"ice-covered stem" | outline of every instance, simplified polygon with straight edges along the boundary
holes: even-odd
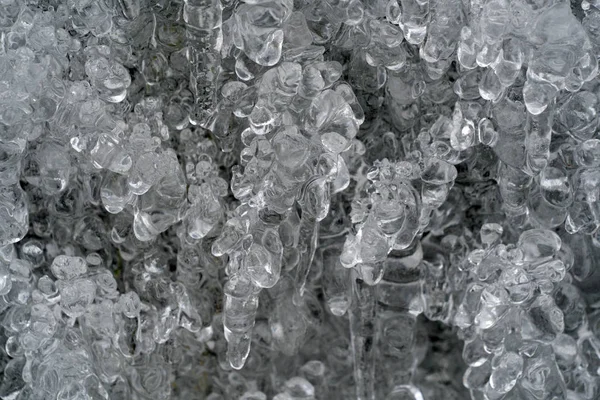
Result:
[[[377,162],[367,174],[368,181],[353,204],[352,220],[355,224],[354,233],[348,233],[340,259],[344,267],[353,269],[352,285],[353,295],[351,310],[351,330],[358,398],[375,398],[374,376],[376,367],[373,352],[379,348],[375,338],[383,337],[382,350],[386,355],[390,349],[391,328],[387,324],[403,323],[409,312],[420,313],[421,309],[414,305],[419,302],[418,291],[407,292],[404,304],[397,304],[389,290],[396,287],[395,275],[417,271],[417,280],[422,259],[421,246],[413,247],[415,238],[427,228],[432,212],[443,204],[456,178],[455,166],[439,159],[427,157],[422,168],[408,161],[392,163],[386,159]],[[384,284],[380,301],[383,305],[380,310],[369,302],[372,296],[374,301],[376,290],[368,286]],[[410,379],[414,364],[402,359],[399,364],[403,372],[401,379]],[[389,261],[388,256],[392,251],[401,252],[410,248],[414,250],[397,262]],[[383,330],[376,334],[375,323]],[[371,327],[372,331],[367,336],[365,327]],[[391,271],[386,271],[387,264],[392,266]],[[398,363],[391,355],[392,364]],[[365,300],[364,304],[357,302]]]
[[[355,267],[365,281],[375,285],[383,275],[382,263],[392,249],[401,250],[408,248],[418,234],[423,232],[426,228],[432,211],[443,204],[456,176],[456,168],[449,163],[433,158],[428,158],[422,171],[419,166],[407,161],[392,163],[386,159],[376,162],[373,168],[367,173],[368,183],[358,199],[354,201],[352,215],[356,233],[348,234],[341,258],[342,263],[346,268]],[[415,187],[422,189],[420,195]]]
[[[295,303],[300,304],[316,248],[319,221],[323,220],[329,212],[330,193],[347,187],[349,178],[342,152],[352,151],[352,143],[362,119],[360,109],[350,88],[344,84],[333,85],[340,76],[341,67],[337,62],[311,61],[302,63],[284,62],[264,73],[253,88],[239,82],[228,82],[222,90],[234,104],[230,112],[238,118],[246,119],[249,126],[242,134],[241,166],[234,168],[231,185],[233,193],[242,203],[227,223],[223,232],[213,245],[213,253],[218,256],[228,254],[230,266],[228,272],[229,276],[247,280],[257,290],[274,286],[279,278],[283,255],[297,250],[297,257],[289,269],[295,268]],[[233,335],[229,346],[240,347],[239,340]],[[239,360],[231,360],[233,365],[240,369]],[[226,303],[225,310],[227,328],[227,316],[230,311]],[[236,352],[245,358],[247,352]],[[257,96],[255,100],[249,101],[250,96]]]
[[[225,213],[224,197],[228,195],[228,186],[226,181],[220,177],[216,162],[213,158],[215,154],[215,145],[205,139],[197,143],[197,148],[187,151],[188,160],[185,167],[186,171],[188,186],[187,192],[188,204],[183,217],[183,223],[186,232],[190,239],[195,240],[203,239],[208,235],[214,236],[224,221]]]
[[[418,350],[415,346],[418,333],[417,329],[418,325],[417,318],[420,311],[420,302],[418,290],[419,284],[418,280],[403,282],[388,281],[384,278],[376,287],[377,297],[377,328],[376,337],[378,360],[375,367],[378,375],[385,374],[376,390],[377,396],[389,395],[392,390],[399,385],[411,385],[417,364],[419,360]]]
[[[526,163],[527,167],[527,172],[531,175],[536,176],[547,167],[550,155],[550,148],[552,133],[552,127],[554,120],[554,108],[552,103],[549,107],[538,115],[532,115],[528,113],[525,131],[525,148],[527,159]]]
[[[226,284],[224,289],[225,295],[225,311],[223,324],[225,331],[225,337],[228,343],[227,354],[227,358],[232,368],[237,369],[242,369],[250,350],[252,331],[255,321],[256,313],[258,306],[258,293],[260,289],[252,284],[252,283],[247,277],[240,275],[233,275]]]
[[[189,81],[190,88],[195,98],[194,109],[190,117],[191,123],[207,128],[216,106],[219,86],[219,77],[221,69],[221,49],[223,38],[221,29],[222,23],[222,6],[220,0],[185,0],[183,7],[183,17],[186,29],[187,49],[187,58],[191,65]]]
[[[351,293],[351,305],[349,311],[351,340],[354,363],[354,375],[356,387],[356,395],[358,400],[375,400],[376,370],[376,363],[375,363],[377,351],[376,334],[376,307],[375,287],[362,281],[361,278],[357,279],[356,274],[351,274],[352,283],[350,287]]]
[[[430,78],[435,80],[441,78],[448,70],[452,61],[456,48],[456,41],[460,35],[461,29],[464,25],[466,21],[466,16],[464,3],[459,1],[431,0],[426,2],[427,6],[419,5],[424,8],[427,7],[429,12],[429,23],[426,30],[425,39],[419,50],[419,54],[425,65],[425,69]],[[407,3],[414,3],[413,7],[417,6],[418,1],[407,1]]]
[[[306,213],[301,217],[299,232],[298,231],[299,241],[298,245],[300,250],[299,260],[296,269],[295,282],[294,286],[296,291],[295,296],[295,303],[301,304],[302,300],[301,299],[306,289],[306,283],[317,247],[319,229],[319,222],[312,216]]]
[[[215,256],[221,256],[228,253],[229,259],[227,271],[230,278],[225,287],[224,324],[228,346],[228,360],[232,367],[238,369],[242,368],[250,350],[251,335],[258,303],[258,294],[262,288],[272,287],[278,281],[282,265],[283,248],[275,225],[259,220],[258,209],[243,205],[236,210],[236,215],[227,222],[222,233],[213,244],[212,251]]]

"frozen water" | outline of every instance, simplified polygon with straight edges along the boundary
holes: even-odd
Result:
[[[208,399],[213,400],[386,400],[600,400],[599,228],[600,178],[599,95],[600,3],[588,1],[427,0],[0,0],[0,369],[0,400],[126,400]]]

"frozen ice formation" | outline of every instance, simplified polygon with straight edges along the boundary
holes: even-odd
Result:
[[[600,3],[587,0],[372,0],[0,0],[0,400],[192,400],[600,400],[600,79]]]

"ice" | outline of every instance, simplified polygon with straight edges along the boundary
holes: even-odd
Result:
[[[598,65],[600,5],[592,1],[297,0],[188,0],[178,1],[0,0],[0,358],[2,399],[246,399],[577,400],[598,399],[600,357],[598,295],[600,152],[598,132]]]
[[[274,2],[259,2],[255,3],[251,2],[243,4],[235,13],[234,41],[236,46],[245,52],[250,59],[260,65],[267,66],[272,66],[278,63],[281,56],[284,32],[281,28],[290,17],[293,5],[286,1]]]
[[[27,209],[25,193],[18,183],[0,187],[0,193],[1,204],[0,211],[0,221],[2,221],[0,232],[0,244],[5,245],[18,242],[26,235],[29,215]]]
[[[53,261],[51,266],[51,270],[53,274],[57,279],[66,280],[71,280],[85,274],[87,271],[87,264],[85,260],[79,257],[57,256]]]

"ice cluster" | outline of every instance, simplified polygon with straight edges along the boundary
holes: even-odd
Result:
[[[600,400],[600,76],[600,2],[585,0],[11,0],[0,0],[0,400]]]

